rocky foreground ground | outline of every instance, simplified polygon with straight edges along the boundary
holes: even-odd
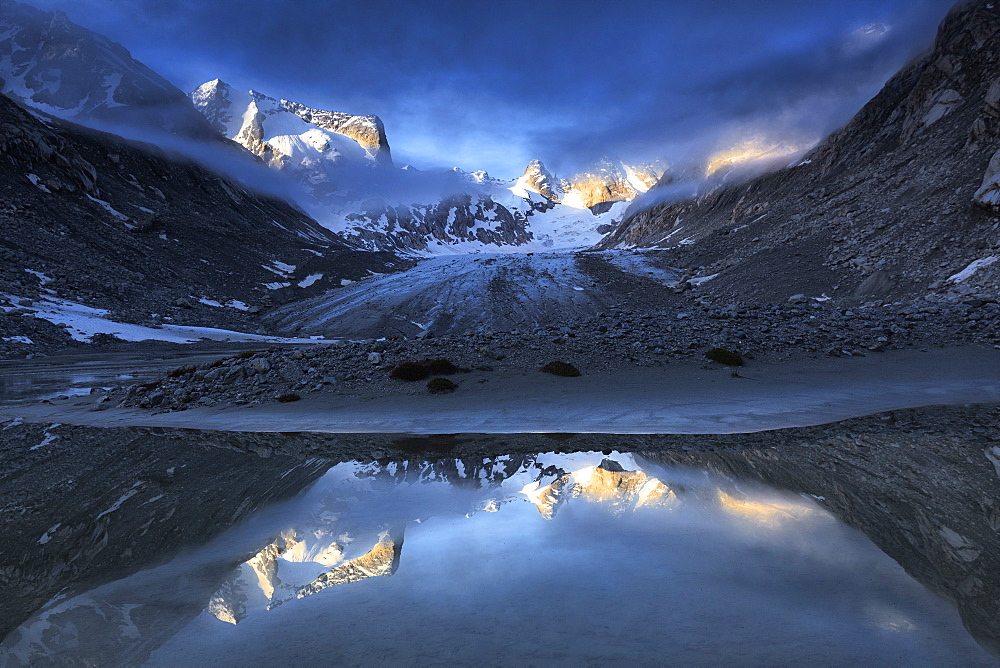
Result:
[[[710,349],[718,347],[739,353],[745,365],[730,367],[740,377],[752,377],[755,366],[795,358],[877,355],[888,350],[957,346],[971,344],[1000,347],[1000,304],[975,300],[959,303],[843,308],[805,298],[775,307],[719,307],[692,300],[688,309],[642,313],[622,308],[531,331],[456,334],[419,339],[389,338],[341,342],[314,346],[247,351],[195,367],[180,367],[157,382],[111,389],[102,406],[122,405],[161,411],[227,403],[246,404],[296,400],[312,393],[365,394],[428,393],[427,380],[446,375],[461,393],[463,384],[490,382],[491,373],[535,373],[552,360],[571,364],[584,374],[642,367],[664,367],[681,362],[700,361],[712,366],[722,366],[704,357]],[[445,373],[432,369],[415,382],[391,378],[392,370],[403,362],[445,359],[461,371]]]

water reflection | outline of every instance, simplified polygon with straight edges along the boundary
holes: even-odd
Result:
[[[14,665],[50,661],[168,665],[290,663],[663,663],[815,663],[992,664],[991,660],[962,629],[956,610],[918,584],[859,532],[846,526],[809,498],[619,452],[515,455],[477,460],[450,458],[333,465],[303,496],[268,508],[243,524],[168,562],[67,599],[55,599],[2,643]]]

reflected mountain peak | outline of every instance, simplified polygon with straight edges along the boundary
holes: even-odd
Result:
[[[546,586],[566,593],[560,609],[585,610],[610,587],[628,593],[607,616],[629,621],[614,633],[647,638],[669,625],[682,638],[691,619],[745,619],[747,626],[717,639],[722,652],[751,645],[763,660],[788,656],[771,650],[824,642],[849,628],[852,642],[826,645],[830,660],[885,656],[886,646],[909,662],[931,664],[944,656],[983,657],[960,633],[957,613],[908,578],[898,564],[812,499],[879,539],[918,541],[921,551],[908,553],[910,542],[889,545],[926,582],[944,582],[981,638],[991,635],[995,562],[985,528],[996,518],[994,465],[981,455],[997,441],[970,440],[969,458],[949,457],[938,472],[953,483],[936,487],[935,507],[893,503],[865,490],[878,476],[848,477],[858,466],[846,466],[834,476],[825,466],[833,452],[782,442],[780,433],[725,437],[781,444],[782,448],[663,449],[655,453],[547,452],[492,457],[383,459],[368,463],[327,461],[325,471],[276,456],[246,466],[245,453],[232,451],[232,437],[198,461],[190,445],[206,435],[184,434],[180,456],[192,458],[167,480],[163,461],[142,461],[121,469],[122,483],[112,496],[93,501],[84,514],[110,532],[118,555],[143,544],[131,527],[155,526],[160,517],[188,522],[200,519],[204,503],[188,493],[210,479],[235,476],[218,502],[222,528],[262,484],[288,480],[301,495],[268,508],[169,560],[84,591],[54,597],[7,637],[0,648],[18,666],[51,656],[77,663],[178,665],[197,657],[222,657],[223,662],[282,661],[274,652],[284,642],[309,643],[334,623],[339,630],[331,662],[386,641],[390,657],[393,643],[427,642],[426,627],[461,629],[473,609],[490,620],[516,608],[508,623],[541,628],[552,618],[552,603],[534,595]],[[857,458],[899,452],[899,426],[874,421],[866,446],[839,456]],[[26,453],[44,436],[42,427],[8,429]],[[103,511],[138,479],[159,481],[155,489],[142,488],[108,515]],[[21,532],[35,538],[66,517],[64,513],[40,517]],[[60,529],[51,540],[31,548],[42,555],[67,542]],[[272,436],[248,435],[245,451],[255,451]],[[673,597],[690,602],[678,616],[662,602]],[[122,461],[133,452],[134,438],[121,434]],[[548,656],[525,644],[525,656],[538,663]],[[392,624],[392,639],[371,637],[384,624]],[[911,453],[926,457],[936,432]],[[894,523],[895,531],[872,531],[870,522]],[[461,642],[448,645],[462,661],[469,659]],[[692,573],[692,578],[657,578],[663,572]],[[400,569],[405,531],[408,543],[406,568]],[[639,609],[656,610],[638,621],[630,614]],[[312,436],[295,435],[291,442],[312,443]],[[113,532],[130,531],[127,544]],[[684,436],[681,445],[707,437]],[[581,616],[572,623],[590,629]]]
[[[543,486],[537,481],[527,484],[521,491],[545,519],[553,519],[559,507],[570,498],[579,498],[585,501],[606,506],[616,514],[623,514],[644,507],[671,507],[679,502],[674,490],[659,480],[649,476],[641,470],[625,470],[617,461],[606,458],[595,466],[588,466],[560,476],[550,484]]]

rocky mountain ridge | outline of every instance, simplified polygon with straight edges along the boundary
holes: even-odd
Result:
[[[604,160],[587,173],[559,181],[554,190],[542,192],[517,180],[491,179],[484,173],[441,174],[394,169],[385,126],[376,115],[363,116],[315,108],[255,91],[242,92],[218,79],[203,84],[187,98],[177,88],[136,60],[121,45],[68,21],[64,14],[44,12],[10,0],[4,0],[0,13],[0,75],[5,93],[35,110],[101,128],[118,128],[160,144],[164,132],[201,142],[230,138],[269,166],[290,175],[304,187],[305,195],[296,201],[324,226],[369,250],[387,250],[418,255],[451,252],[526,250],[589,246],[599,241],[620,216],[622,207],[606,216],[614,203],[632,198],[659,177],[658,172]]]
[[[216,140],[218,135],[199,113],[194,110],[184,93],[137,60],[122,46],[101,35],[73,23],[61,12],[46,12],[12,0],[0,0],[0,92],[27,105],[59,117],[85,123],[90,122],[170,133],[198,140]]]
[[[308,169],[320,156],[307,154],[297,155],[294,149],[303,149],[277,139],[297,130],[301,131],[304,143],[314,146],[318,153],[342,150],[341,145],[331,146],[330,132],[352,139],[363,149],[368,160],[380,166],[392,166],[391,153],[383,123],[376,115],[359,116],[341,112],[317,109],[284,99],[276,99],[254,90],[238,91],[218,78],[203,84],[189,94],[196,109],[203,114],[217,132],[236,141],[269,164],[279,168]],[[298,123],[288,115],[297,117],[303,122]]]
[[[46,303],[73,308],[84,318],[105,310],[113,320],[156,326],[165,322],[227,327],[252,332],[259,327],[253,313],[268,305],[342,284],[341,279],[359,279],[374,270],[385,273],[397,257],[357,251],[284,201],[251,192],[237,182],[219,176],[194,163],[145,145],[67,123],[45,124],[4,96],[0,96],[0,313],[0,349],[15,354],[33,350],[32,344],[69,338],[68,329],[39,320]]]
[[[599,247],[646,247],[664,249],[664,261],[689,269],[697,289],[707,296],[773,302],[800,295],[880,302],[917,297],[989,300],[1000,299],[1000,208],[996,206],[1000,166],[996,145],[1000,135],[1000,80],[995,77],[1000,65],[1000,7],[984,0],[960,3],[942,22],[933,48],[903,69],[849,123],[792,166],[742,183],[706,188],[693,200],[657,202],[658,188],[634,205],[621,225]]]
[[[656,185],[668,170],[663,163],[631,164],[605,157],[595,162],[591,167],[568,178],[556,178],[539,159],[531,160],[513,187],[538,193],[555,204],[565,204],[577,208],[588,208],[597,213],[605,211],[616,202],[629,201]]]
[[[529,164],[522,176],[515,180],[495,179],[482,170],[466,172],[456,167],[444,173],[422,172],[409,166],[394,170],[384,125],[377,116],[354,116],[341,112],[321,110],[254,91],[241,92],[217,78],[198,87],[190,96],[195,106],[217,130],[261,158],[268,166],[288,173],[305,186],[308,200],[301,203],[325,226],[364,248],[414,254],[500,250],[532,250],[593,245],[613,226],[612,216],[606,215],[615,203],[630,200],[653,185],[665,171],[658,165],[630,165],[604,158],[591,169],[568,179],[554,179],[537,159]]]

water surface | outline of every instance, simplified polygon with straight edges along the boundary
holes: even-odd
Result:
[[[6,638],[2,647],[13,665],[46,661],[178,665],[433,663],[528,664],[683,663],[963,665],[995,665],[964,629],[955,607],[917,582],[859,531],[845,525],[810,497],[714,476],[696,467],[664,466],[625,452],[502,456],[478,461],[442,458],[336,464],[294,500],[271,504],[249,518],[164,562],[66,598],[56,597]]]

